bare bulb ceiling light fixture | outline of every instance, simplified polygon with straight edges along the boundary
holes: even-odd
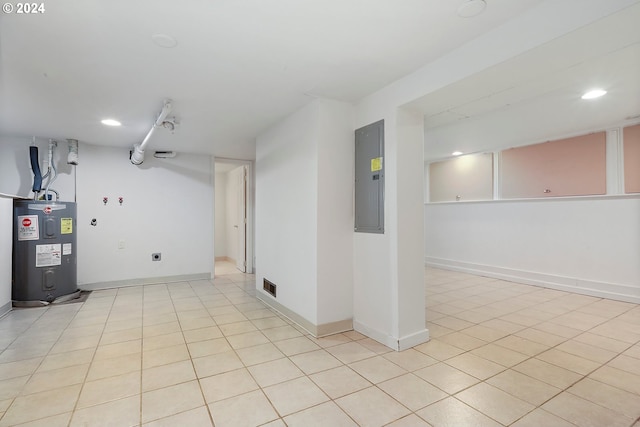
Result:
[[[595,89],[589,91],[582,95],[582,99],[586,100],[598,98],[606,94],[608,92],[602,89]]]
[[[465,18],[475,17],[484,11],[486,7],[486,0],[467,0],[461,4],[458,8],[457,12],[458,16]]]
[[[119,121],[112,119],[105,119],[100,122],[103,124],[109,126],[121,126],[121,124]]]
[[[153,43],[160,47],[169,49],[177,46],[177,41],[172,37],[166,34],[153,34],[151,37]]]

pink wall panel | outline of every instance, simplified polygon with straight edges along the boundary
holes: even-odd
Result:
[[[624,175],[625,193],[640,193],[640,123],[639,125],[631,126],[624,128],[623,133],[624,149]]]
[[[506,150],[502,152],[501,172],[503,198],[530,198],[562,196],[597,195],[606,193],[606,136],[605,131],[591,134]]]

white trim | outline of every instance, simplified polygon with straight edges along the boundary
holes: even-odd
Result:
[[[12,301],[9,301],[9,302],[0,307],[0,318],[4,317],[6,315],[12,311]]]
[[[541,202],[566,201],[597,200],[631,199],[636,199],[640,198],[640,194],[636,193],[631,193],[627,194],[605,195],[573,196],[564,196],[540,198],[515,198],[511,199],[489,200],[446,201],[440,202],[433,202],[425,203],[425,205],[432,205],[455,204],[459,205],[463,204],[484,203],[502,203],[525,202]]]
[[[353,320],[353,329],[358,332],[392,349],[396,351],[402,351],[426,342],[430,340],[430,333],[426,328],[398,339],[374,328],[369,327],[361,322]]]
[[[617,195],[624,194],[624,185],[623,181],[624,175],[622,167],[622,134],[621,129],[611,129],[606,131],[606,191],[608,195]]]
[[[424,198],[424,202],[426,203],[430,202],[430,163],[425,163],[424,168]]]
[[[316,326],[311,322],[281,304],[272,297],[260,289],[256,289],[256,298],[257,298],[266,305],[292,321],[315,337],[315,332]]]
[[[493,175],[493,200],[502,200],[501,186],[502,188],[502,151],[493,151],[493,163],[492,167]]]
[[[258,289],[255,296],[263,303],[295,323],[316,338],[327,336],[339,333],[353,330],[353,323],[352,319],[348,319],[324,324],[316,325],[301,316],[278,302],[273,297]]]
[[[232,159],[221,157],[213,157],[213,176],[215,177],[215,162],[226,163],[231,163],[239,165],[243,165],[247,167],[247,177],[246,200],[247,217],[246,232],[245,238],[246,242],[246,274],[255,274],[255,224],[255,166],[253,160]],[[214,230],[215,228],[215,196],[214,198]],[[215,193],[215,185],[214,190]]]
[[[592,281],[584,279],[506,268],[431,257],[425,257],[425,265],[432,267],[468,273],[530,285],[538,286],[586,295],[640,304],[640,287],[628,285]]]
[[[619,194],[626,194],[624,176],[625,178],[624,165],[624,126],[618,130],[617,149],[617,166],[618,179],[617,183],[619,191]]]
[[[394,350],[398,351],[398,340],[381,331],[375,329],[367,326],[359,321],[354,320],[353,324],[354,330]]]
[[[316,332],[315,337],[318,338],[332,335],[353,330],[353,319],[349,318],[341,321],[329,322],[331,323],[320,324],[316,326]]]
[[[425,328],[425,329],[419,331],[409,335],[402,337],[398,340],[398,351],[402,351],[411,348],[415,346],[426,342],[430,340],[430,335],[429,330]]]
[[[202,280],[212,280],[211,273],[207,272],[205,273],[201,273],[184,275],[166,276],[145,278],[126,280],[80,284],[77,287],[83,290],[91,290],[106,289],[156,284]]]

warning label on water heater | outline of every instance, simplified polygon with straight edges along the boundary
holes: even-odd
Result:
[[[72,234],[73,230],[73,222],[72,218],[61,218],[61,234]]]
[[[61,265],[62,248],[60,244],[50,244],[46,245],[36,245],[36,267],[45,267],[50,266]]]
[[[30,240],[39,240],[38,215],[25,215],[23,216],[17,216],[18,238],[19,241]]]

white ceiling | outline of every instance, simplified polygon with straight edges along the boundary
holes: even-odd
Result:
[[[252,159],[255,155],[255,137],[271,125],[318,96],[354,102],[535,6],[540,0],[487,0],[488,7],[478,18],[459,18],[455,12],[462,0],[102,0],[58,0],[45,2],[46,13],[39,15],[0,14],[0,134],[52,138],[74,138],[86,143],[129,148],[144,138],[166,98],[174,99],[174,114],[181,123],[173,135],[164,129],[157,131],[150,144],[151,149],[210,154],[223,157]],[[466,116],[486,111],[488,107],[459,98],[455,106],[443,102],[437,110],[424,107],[430,118],[449,112]],[[176,39],[178,45],[170,50],[153,44],[153,34],[166,34]],[[121,128],[106,128],[99,120],[109,117],[122,121]]]
[[[425,114],[425,159],[430,160],[450,157],[453,150],[468,153],[508,148],[605,129],[613,126],[640,122],[640,1],[634,5],[470,77],[432,93],[409,104]],[[586,101],[579,98],[588,90],[597,86],[609,92],[602,98]]]

